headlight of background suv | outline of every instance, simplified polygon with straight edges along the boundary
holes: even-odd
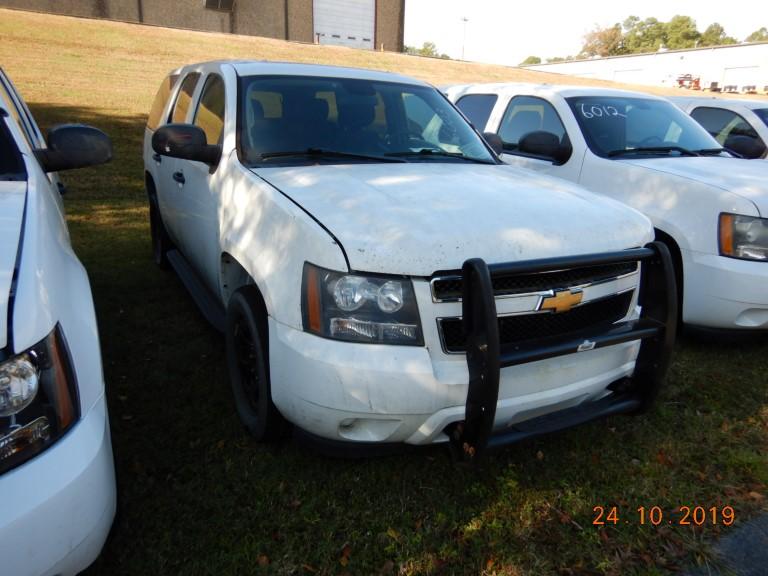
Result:
[[[328,338],[356,342],[408,345],[423,345],[418,309],[411,281],[404,277],[366,276],[329,271],[307,263],[304,267],[302,285],[302,308],[304,331]]]
[[[22,353],[0,361],[0,474],[20,464],[44,450],[65,433],[79,419],[79,405],[75,380],[61,331],[58,326],[44,340]]]
[[[721,213],[719,221],[719,247],[721,255],[741,259],[763,261],[768,261],[768,219],[749,216]]]

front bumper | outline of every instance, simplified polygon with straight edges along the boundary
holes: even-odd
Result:
[[[724,257],[717,255],[687,251],[683,253],[685,274],[684,279],[683,319],[686,323],[699,326],[722,329],[755,330],[768,330],[768,262],[755,262]]]
[[[626,378],[635,375],[645,386],[632,403],[619,405],[623,411],[639,409],[651,401],[667,368],[674,338],[675,292],[668,254],[657,247],[608,255],[613,259],[643,260],[641,295],[642,318],[637,310],[608,332],[588,335],[592,348],[582,352],[583,339],[537,347],[530,351],[510,350],[494,375],[481,374],[473,357],[452,356],[449,361],[436,361],[428,345],[424,348],[347,343],[323,339],[270,320],[269,344],[273,402],[285,417],[312,435],[333,441],[426,444],[449,440],[448,433],[466,425],[468,407],[480,389],[487,406],[494,405],[489,417],[487,437],[492,433],[500,438],[511,433],[511,428],[541,416],[594,404],[608,397],[618,397],[609,386],[617,382],[626,390]],[[476,299],[464,297],[464,321],[473,316],[466,309]],[[561,267],[566,263],[560,258],[544,264]],[[488,322],[495,323],[495,309],[488,313]],[[489,389],[477,384],[478,380],[493,383]],[[493,305],[492,292],[486,293]]]
[[[65,436],[43,453],[0,477],[0,560],[3,574],[18,576],[74,576],[91,564],[99,554],[109,532],[115,512],[116,502],[115,478],[106,402],[103,394],[95,405]]]

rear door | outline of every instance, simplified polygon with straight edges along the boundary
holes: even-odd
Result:
[[[159,161],[154,157],[156,175],[156,185],[160,210],[165,227],[176,246],[186,253],[182,236],[182,232],[188,221],[188,216],[185,211],[184,185],[183,178],[179,168],[179,160],[168,156],[162,156]],[[167,123],[187,123],[191,117],[193,98],[198,87],[200,76],[199,72],[190,72],[183,78],[175,95],[175,99],[166,119]]]

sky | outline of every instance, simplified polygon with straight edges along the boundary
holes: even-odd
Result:
[[[727,34],[741,40],[762,26],[768,27],[768,4],[761,0],[733,0],[729,2],[700,0],[646,0],[636,3],[601,0],[564,1],[560,0],[542,0],[527,2],[516,0],[406,0],[405,27],[405,45],[420,47],[426,41],[434,42],[440,51],[455,59],[462,58],[463,47],[465,60],[501,64],[516,65],[531,55],[547,58],[578,54],[582,45],[584,35],[596,26],[606,27],[622,21],[632,14],[641,18],[654,17],[661,21],[667,21],[676,14],[691,16],[696,21],[699,31],[703,31],[710,23],[718,22],[724,27]]]

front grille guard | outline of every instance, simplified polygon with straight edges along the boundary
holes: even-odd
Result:
[[[488,265],[481,259],[471,259],[464,262],[462,269],[463,284],[462,305],[463,324],[466,337],[466,356],[469,373],[469,381],[464,420],[458,423],[448,432],[452,451],[458,461],[471,462],[479,458],[489,445],[500,445],[533,435],[536,431],[517,429],[493,436],[493,426],[498,399],[501,368],[642,339],[631,383],[621,388],[630,391],[593,404],[594,410],[583,407],[571,411],[556,423],[544,417],[539,432],[546,432],[619,412],[641,411],[649,406],[656,396],[670,364],[677,326],[677,293],[674,271],[669,251],[663,243],[653,242],[641,248],[615,252]],[[608,330],[575,339],[538,346],[502,347],[500,343],[494,293],[491,279],[494,274],[525,274],[638,260],[641,264],[641,279],[638,302],[642,307],[641,318],[612,325]]]

